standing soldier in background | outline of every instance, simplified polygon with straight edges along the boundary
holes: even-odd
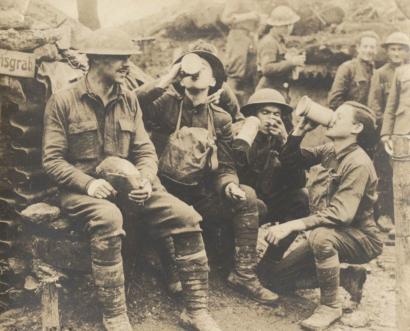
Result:
[[[255,2],[251,0],[228,0],[221,17],[222,22],[230,27],[230,31],[227,39],[226,54],[226,70],[228,78],[228,83],[234,91],[241,106],[245,103],[254,89],[256,77],[256,51],[255,47],[256,33],[260,18],[260,16],[255,10]]]
[[[282,93],[286,99],[289,99],[286,86],[293,70],[299,66],[303,66],[305,62],[306,58],[305,54],[292,55],[286,51],[285,38],[292,33],[294,25],[300,18],[291,8],[284,6],[279,6],[273,10],[270,16],[265,23],[271,29],[260,41],[257,48],[257,58],[258,68],[261,72],[262,76],[255,89],[266,88],[270,88],[275,89]]]
[[[378,35],[372,31],[368,31],[361,33],[357,40],[356,46],[357,52],[357,57],[351,60],[344,62],[338,69],[328,96],[328,103],[330,108],[334,110],[346,101],[356,101],[362,104],[367,104],[367,102],[370,86],[370,82],[373,74],[374,66],[374,61],[377,51],[377,46],[379,39]]]
[[[410,39],[405,33],[399,32],[395,32],[387,37],[386,42],[382,45],[386,50],[389,60],[385,65],[375,71],[371,81],[368,103],[369,107],[375,112],[379,132],[382,125],[383,116],[396,68],[409,61]],[[392,170],[389,157],[384,149],[383,144],[379,144],[376,152],[374,161],[379,179],[378,192],[379,190],[379,198],[376,211],[379,215],[375,216],[386,218],[384,224],[392,223],[393,213],[393,199],[392,176]]]

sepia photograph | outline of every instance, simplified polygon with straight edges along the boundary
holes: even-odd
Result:
[[[410,331],[410,0],[0,0],[0,331],[401,331]]]

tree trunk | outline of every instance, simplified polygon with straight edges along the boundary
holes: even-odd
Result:
[[[43,285],[41,301],[42,305],[42,331],[61,331],[59,315],[58,298],[58,289],[55,283],[48,283]]]
[[[100,28],[101,27],[98,15],[98,0],[77,0],[77,7],[79,22],[86,26],[92,30],[96,30]]]
[[[410,330],[410,235],[410,176],[408,175],[410,172],[410,140],[406,137],[395,136],[394,138],[394,154],[396,159],[393,158],[393,178],[394,200],[395,221],[396,233],[396,314],[397,326],[399,331],[406,331]],[[397,157],[407,157],[398,160]]]

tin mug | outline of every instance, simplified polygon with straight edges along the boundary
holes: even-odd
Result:
[[[233,144],[233,148],[239,150],[247,150],[251,147],[260,128],[261,122],[257,117],[253,116],[248,116],[244,121],[244,123],[236,137],[234,139]]]
[[[307,118],[313,122],[324,126],[329,127],[333,121],[334,116],[334,112],[330,109],[319,104],[313,101],[307,96],[303,96],[299,101],[296,107],[296,114],[299,116],[303,116]]]

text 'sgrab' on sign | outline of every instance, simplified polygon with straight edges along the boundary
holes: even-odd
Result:
[[[0,74],[8,75],[12,76],[21,77],[33,78],[35,75],[35,55],[31,53],[18,52],[0,49]]]

